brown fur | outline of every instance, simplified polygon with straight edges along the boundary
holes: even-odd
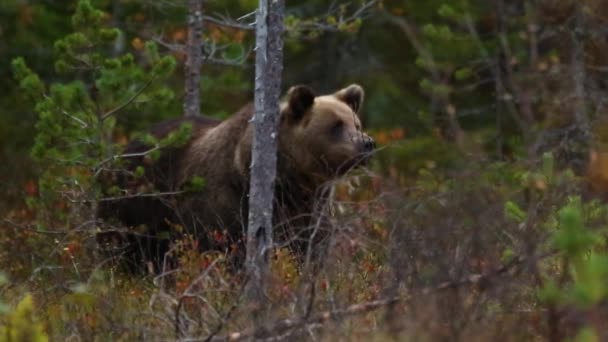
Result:
[[[248,203],[249,167],[251,162],[252,128],[250,121],[254,111],[251,103],[228,119],[221,122],[207,119],[179,119],[162,124],[152,131],[158,136],[163,136],[186,120],[194,123],[194,132],[188,144],[184,147],[165,151],[156,163],[146,166],[146,179],[161,191],[174,191],[183,188],[193,177],[198,176],[204,178],[205,186],[202,191],[180,195],[170,200],[144,198],[102,202],[101,217],[116,217],[126,226],[146,225],[151,236],[161,231],[175,232],[166,221],[180,224],[199,239],[201,248],[226,248],[233,243],[241,244],[247,224]],[[374,146],[373,140],[361,131],[361,125],[356,113],[360,108],[363,100],[363,89],[356,84],[329,95],[317,96],[307,87],[299,86],[291,88],[286,97],[280,104],[281,113],[279,130],[278,163],[275,202],[275,223],[282,223],[279,232],[300,233],[305,232],[319,197],[319,189],[327,182],[340,176],[350,169],[367,161]],[[132,153],[150,148],[136,142],[131,144],[127,152]],[[144,164],[143,158],[132,161],[131,168]],[[228,239],[218,239],[218,232],[226,231]],[[157,253],[163,253],[168,249],[164,245]],[[245,249],[241,247],[236,250],[242,255]],[[152,258],[160,261],[160,254]],[[123,181],[121,186],[130,187]]]

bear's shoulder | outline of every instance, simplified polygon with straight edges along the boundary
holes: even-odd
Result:
[[[183,117],[166,120],[155,125],[151,127],[150,131],[155,137],[159,138],[166,137],[170,133],[178,129],[182,124],[187,123],[193,124],[192,125],[194,135],[198,132],[214,127],[220,124],[222,121],[217,119],[205,116],[190,116],[186,117]]]

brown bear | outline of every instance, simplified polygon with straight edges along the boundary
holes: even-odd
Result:
[[[140,261],[153,262],[156,267],[161,267],[165,253],[169,250],[170,242],[184,232],[196,237],[201,249],[229,249],[243,257],[248,214],[248,191],[253,127],[250,122],[255,111],[251,103],[223,122],[203,117],[185,117],[164,122],[154,127],[150,133],[159,138],[165,137],[185,122],[192,124],[192,134],[184,146],[163,149],[158,159],[151,161],[148,153],[155,148],[137,140],[131,142],[124,153],[129,164],[120,176],[113,178],[116,185],[125,190],[120,196],[111,196],[101,200],[98,215],[110,224],[117,223],[130,229],[125,241],[126,253],[135,253],[135,265],[142,265]],[[292,241],[294,246],[306,244],[310,236],[310,226],[318,205],[327,198],[327,192],[321,191],[325,184],[343,175],[348,171],[368,162],[375,147],[375,141],[362,130],[358,114],[364,99],[364,92],[361,86],[354,84],[328,95],[317,96],[308,86],[293,86],[281,102],[278,138],[277,173],[274,214],[275,234],[279,241]],[[195,176],[205,180],[202,189],[195,191],[184,191],[188,184]],[[153,185],[158,195],[140,194],[143,182]],[[132,176],[138,168],[145,171],[140,177]],[[108,235],[100,240],[107,242]]]

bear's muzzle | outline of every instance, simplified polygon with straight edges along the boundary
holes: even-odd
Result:
[[[363,138],[363,148],[364,152],[373,152],[376,148],[376,144],[375,140],[371,137],[367,135],[366,134]]]
[[[374,139],[365,133],[361,138],[359,144],[359,148],[360,154],[358,158],[359,162],[358,164],[363,165],[367,165],[371,159],[372,155],[376,148],[376,143]]]

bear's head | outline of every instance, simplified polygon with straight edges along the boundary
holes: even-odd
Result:
[[[362,106],[364,95],[363,88],[355,83],[331,94],[317,96],[311,88],[301,85],[291,87],[281,105],[280,142],[279,149],[282,154],[291,160],[292,164],[302,173],[328,180],[343,174],[352,169],[365,164],[369,161],[375,146],[375,141],[362,130],[361,124],[358,113]]]

